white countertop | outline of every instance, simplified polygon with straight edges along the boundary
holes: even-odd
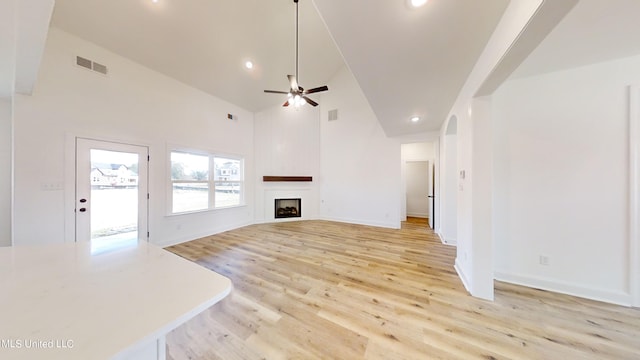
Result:
[[[140,242],[112,251],[92,254],[91,244],[85,242],[23,247],[0,247],[0,359],[108,359],[160,337],[228,295],[232,286],[230,280],[225,277],[155,246]]]

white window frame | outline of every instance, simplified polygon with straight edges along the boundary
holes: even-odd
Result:
[[[168,189],[167,214],[170,216],[204,212],[246,206],[245,197],[245,182],[244,157],[238,155],[234,155],[177,147],[172,147],[168,149],[168,176]],[[202,209],[177,212],[173,212],[173,192],[174,184],[179,184],[182,183],[196,183],[208,184],[208,205],[206,209]],[[171,158],[173,153],[181,153],[208,157],[208,180],[174,180],[172,177],[172,162]],[[239,171],[238,175],[241,180],[215,180],[215,158],[221,158],[238,161],[240,162]],[[216,207],[216,188],[221,183],[233,183],[238,184],[239,194],[239,203],[233,205]]]

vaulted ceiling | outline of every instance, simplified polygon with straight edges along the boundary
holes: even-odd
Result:
[[[295,72],[295,8],[291,0],[159,0],[156,4],[150,0],[57,0],[52,20],[53,25],[166,75],[252,111],[258,111],[285,101],[281,96],[264,94],[263,89],[288,89],[287,75]],[[300,82],[304,87],[325,82],[335,74],[344,63],[321,19],[310,1],[301,0],[300,9]],[[245,60],[251,60],[256,66],[250,71],[244,68]]]
[[[315,0],[317,7],[343,56],[388,136],[402,135],[414,132],[438,130],[450,110],[467,78],[508,4],[509,0],[432,0],[420,8],[410,8],[405,0]],[[410,121],[412,116],[420,116],[421,122],[414,124]]]
[[[509,0],[478,1],[474,0],[432,0],[419,9],[410,8],[405,0],[300,0],[300,58],[299,81],[303,87],[309,88],[325,84],[346,64],[352,72],[386,132],[389,136],[437,130],[440,126],[506,6]],[[283,103],[282,96],[262,93],[264,89],[288,90],[286,75],[295,72],[295,7],[292,0],[193,0],[189,1],[159,0],[155,3],[150,0],[57,0],[52,20],[53,25],[171,77],[252,111],[258,111]],[[251,72],[242,66],[247,59],[256,65]],[[423,119],[415,125],[408,119],[416,115]]]
[[[299,81],[305,89],[325,84],[345,65],[349,68],[388,136],[420,133],[438,130],[456,99],[460,90],[509,2],[526,0],[431,0],[423,7],[411,8],[406,0],[300,0],[300,58]],[[295,72],[295,8],[293,0],[111,0],[56,0],[52,21],[53,25],[182,82],[252,111],[258,111],[281,104],[282,96],[262,93],[264,89],[288,90],[286,75]],[[576,6],[511,76],[526,76],[640,53],[640,28],[636,25],[640,4],[639,0],[580,0]],[[243,67],[245,60],[251,60],[256,65],[251,71]],[[421,122],[411,123],[411,116],[421,116]]]

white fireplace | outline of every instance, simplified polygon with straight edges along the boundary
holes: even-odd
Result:
[[[263,193],[262,206],[263,222],[279,221],[293,221],[317,219],[318,200],[315,191],[307,187],[291,188],[287,189],[282,187],[265,189]],[[277,216],[279,208],[281,215]]]

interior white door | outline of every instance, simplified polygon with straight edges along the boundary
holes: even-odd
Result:
[[[428,172],[429,162],[425,161],[406,161],[406,212],[407,216],[425,218],[429,216],[428,207],[428,188],[429,184],[428,179]]]
[[[76,241],[91,241],[109,247],[128,241],[148,239],[148,147],[80,138],[76,138],[76,197],[75,201]]]

